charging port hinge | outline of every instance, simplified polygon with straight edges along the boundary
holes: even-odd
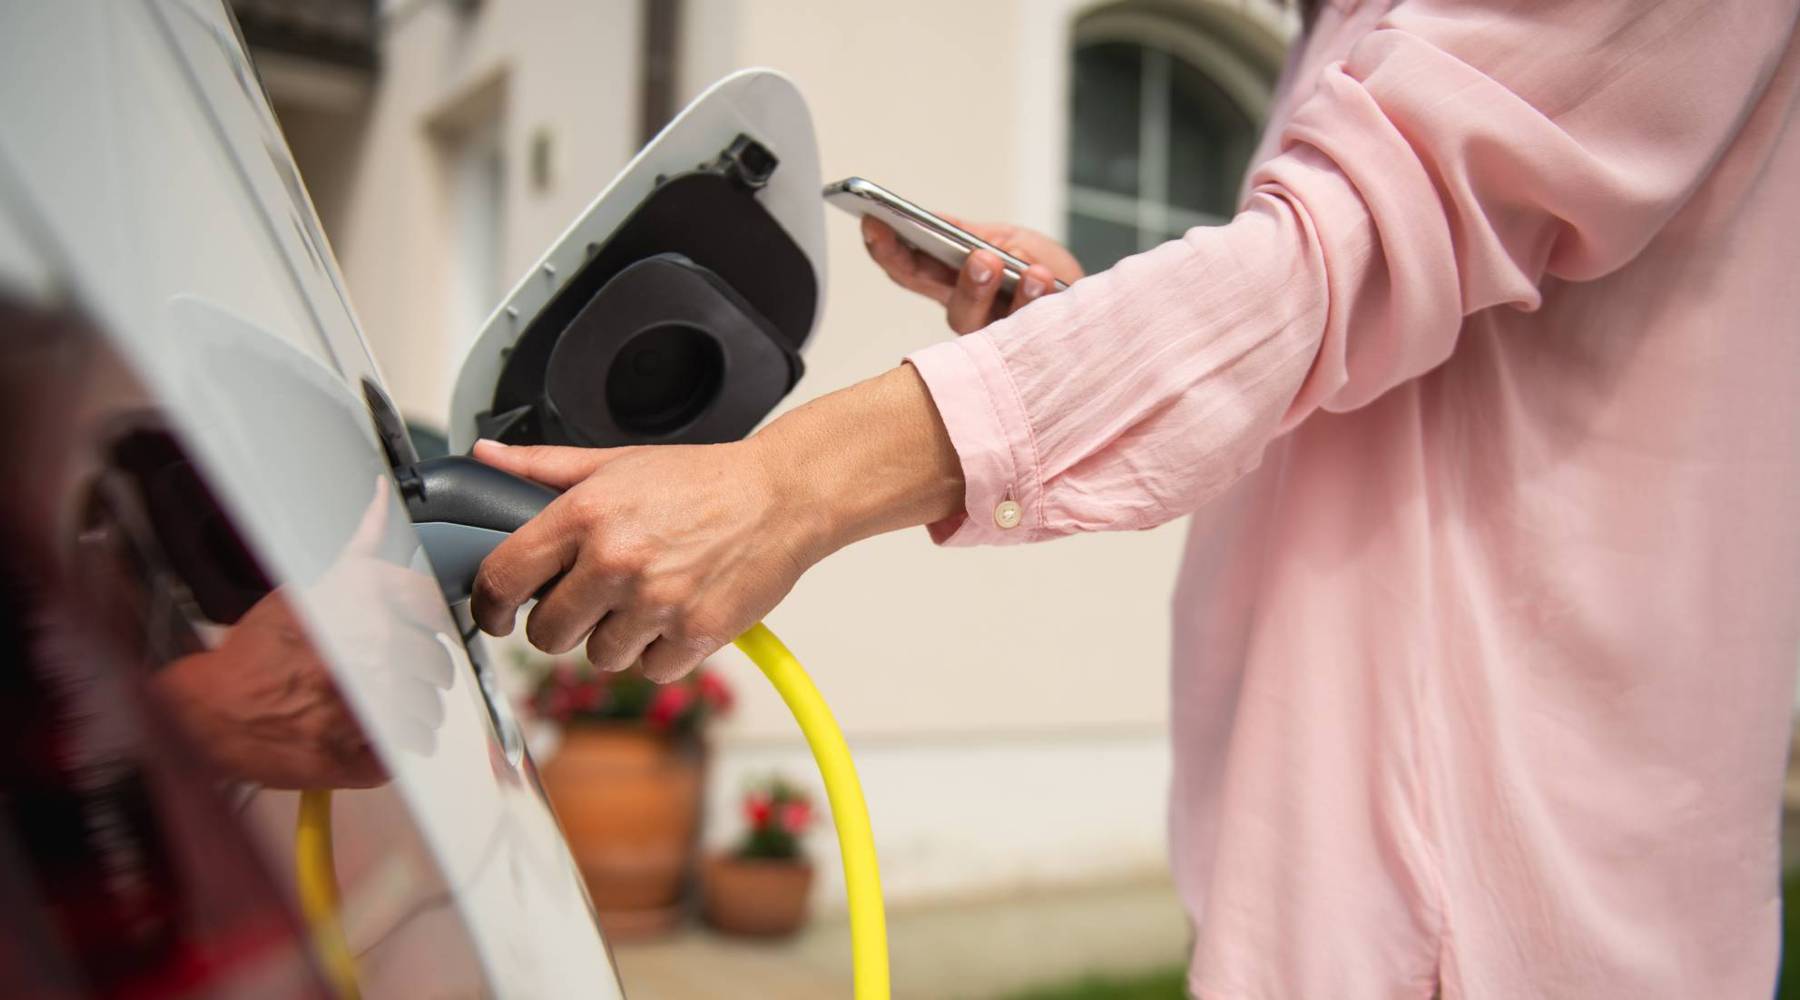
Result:
[[[765,187],[779,163],[779,159],[763,145],[745,134],[740,133],[727,147],[707,170],[727,177],[744,190],[755,191]]]

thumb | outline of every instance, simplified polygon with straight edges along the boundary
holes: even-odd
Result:
[[[475,444],[472,454],[479,461],[502,470],[537,482],[557,490],[565,490],[584,480],[625,449],[608,449],[542,445],[510,446],[483,438]]]

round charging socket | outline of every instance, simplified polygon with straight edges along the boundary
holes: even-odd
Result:
[[[715,401],[723,384],[725,360],[721,346],[713,337],[697,327],[680,323],[669,323],[649,327],[632,336],[614,356],[605,381],[606,405],[614,423],[624,431],[647,436],[670,434],[692,423]]]

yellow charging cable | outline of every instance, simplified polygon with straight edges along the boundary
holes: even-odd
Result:
[[[855,1000],[889,1000],[890,986],[885,914],[871,824],[863,795],[848,747],[830,709],[793,654],[770,629],[759,623],[740,636],[735,643],[762,671],[781,696],[802,729],[823,779],[838,837],[847,890],[850,917]]]
[[[301,793],[296,838],[297,889],[303,916],[310,931],[313,949],[341,1000],[360,1000],[354,960],[341,925],[339,891],[336,879],[331,816],[331,792],[327,790],[306,790]]]
[[[849,901],[855,1000],[889,1000],[890,986],[885,918],[876,853],[867,808],[849,750],[828,706],[798,661],[776,635],[759,622],[734,643],[764,672],[798,722],[821,772],[838,837]],[[342,929],[332,843],[330,790],[308,790],[301,795],[296,842],[297,881],[302,912],[320,959],[341,1000],[360,1000],[355,964]]]

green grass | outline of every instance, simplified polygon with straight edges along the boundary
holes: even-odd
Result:
[[[1184,967],[1177,966],[1149,973],[1130,976],[1089,976],[1071,983],[1010,994],[1003,1000],[1186,1000]]]
[[[1777,993],[1778,1000],[1800,1000],[1800,871],[1793,871],[1784,876],[1782,889],[1783,903],[1783,916],[1782,955],[1780,983]]]

